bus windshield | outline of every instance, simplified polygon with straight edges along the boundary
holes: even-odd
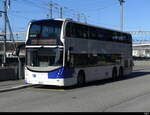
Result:
[[[46,48],[28,48],[26,54],[27,52],[27,63],[26,63],[28,67],[32,68],[36,67],[38,71],[39,70],[45,71],[46,70],[47,70],[53,66],[58,67],[58,66],[62,66],[63,65],[63,61],[62,56],[63,58],[62,54],[63,56],[63,49],[57,48],[50,49]]]
[[[29,30],[29,38],[27,42],[28,45],[42,45],[47,44],[45,45],[51,44],[55,44],[55,45],[60,43],[60,36],[62,24],[62,21],[48,20],[44,20],[42,21],[38,21],[32,22],[32,23]]]

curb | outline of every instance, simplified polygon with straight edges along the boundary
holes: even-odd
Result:
[[[16,90],[25,88],[35,86],[31,84],[26,84],[24,85],[14,86],[10,88],[0,89],[0,92],[4,92]]]

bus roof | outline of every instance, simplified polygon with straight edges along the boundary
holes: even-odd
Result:
[[[128,34],[132,35],[130,33],[118,30],[108,28],[100,26],[93,25],[91,24],[87,24],[85,23],[72,20],[68,20],[71,22],[74,22],[75,23],[89,26],[99,28],[108,30],[113,31],[119,32],[127,34]]]
[[[32,20],[30,21],[31,23],[36,22],[43,21],[54,20],[61,21],[65,21],[65,19],[55,19],[51,18],[53,19],[46,19],[36,20]]]
[[[92,25],[93,24],[88,24],[81,22],[75,21],[72,19],[71,18],[61,19],[57,18],[59,19],[55,18],[57,19],[53,18],[51,19],[46,19],[36,20],[32,20],[31,23],[41,21],[54,20],[59,21],[63,21],[63,22],[67,21],[75,23],[84,25],[94,27],[108,30],[113,31],[119,32],[131,35],[130,33],[118,30],[108,28],[100,26]]]

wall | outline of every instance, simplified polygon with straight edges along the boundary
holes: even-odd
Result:
[[[0,68],[0,81],[14,80],[17,80],[18,79],[16,71],[16,68]]]

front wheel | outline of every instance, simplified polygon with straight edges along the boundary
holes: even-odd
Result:
[[[81,87],[85,85],[85,76],[84,72],[79,72],[77,79],[77,87]]]
[[[112,72],[112,77],[113,81],[116,81],[117,79],[117,69],[115,67]]]

